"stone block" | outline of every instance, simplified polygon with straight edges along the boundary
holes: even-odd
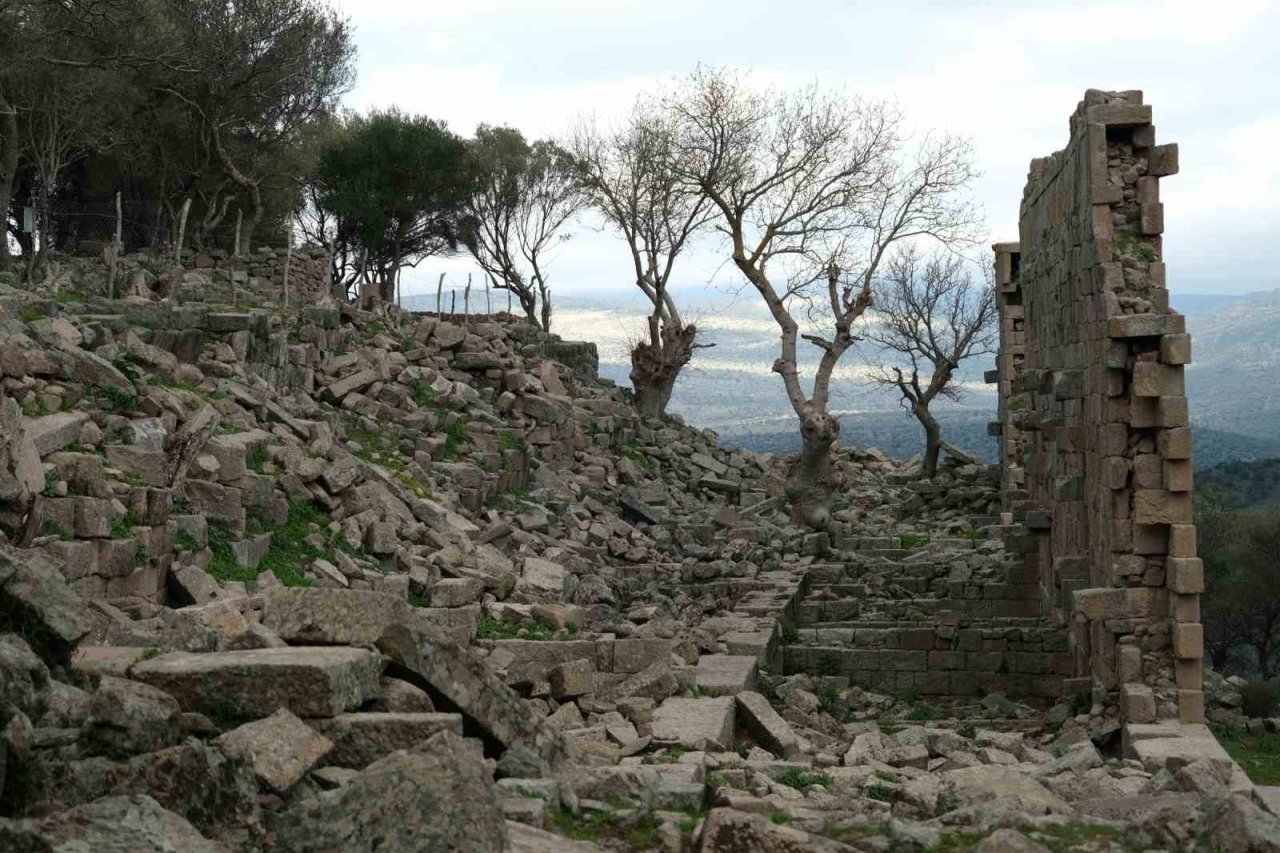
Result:
[[[1190,430],[1186,426],[1161,430],[1158,437],[1158,446],[1160,454],[1168,459],[1177,460],[1191,459],[1192,447]]]
[[[1162,336],[1160,343],[1160,361],[1167,365],[1185,365],[1190,363],[1192,359],[1191,339],[1189,334],[1171,334]]]
[[[409,749],[443,731],[449,731],[461,737],[463,733],[462,715],[450,713],[356,712],[314,721],[312,725],[332,742],[333,749],[324,762],[333,766],[360,769],[397,750]]]
[[[1129,683],[1122,686],[1120,693],[1120,705],[1123,718],[1126,722],[1139,723],[1153,723],[1156,718],[1156,706],[1154,694],[1150,687],[1141,684]]]
[[[747,732],[764,748],[778,756],[790,759],[797,758],[802,754],[798,739],[788,723],[774,709],[765,697],[758,693],[748,690],[737,693],[735,697],[737,713],[736,718],[738,725]]]
[[[559,664],[548,670],[547,676],[552,696],[558,700],[564,700],[577,697],[592,692],[595,669],[593,659],[577,659]]]
[[[700,656],[695,671],[695,683],[703,694],[711,696],[733,695],[743,691],[754,689],[758,672],[757,659],[753,656],[709,654]]]
[[[176,698],[184,709],[212,715],[245,718],[266,717],[283,707],[302,717],[330,717],[356,707],[376,694],[382,662],[377,654],[366,649],[339,647],[288,647],[197,654],[174,651],[133,665],[130,677],[163,690]]]
[[[1190,494],[1185,492],[1172,492],[1164,490],[1146,489],[1148,490],[1135,490],[1133,517],[1137,524],[1183,524],[1192,522],[1192,507]]]
[[[1200,593],[1204,592],[1204,574],[1203,563],[1201,559],[1192,557],[1169,557],[1166,562],[1167,575],[1169,588],[1173,591],[1180,594],[1189,594]]]
[[[333,742],[315,731],[286,708],[281,708],[271,716],[242,725],[218,737],[215,742],[224,754],[234,757],[245,757],[252,763],[257,779],[273,792],[281,794],[288,792],[308,772],[333,749]]]
[[[690,749],[702,749],[711,745],[720,749],[732,749],[736,703],[734,697],[700,698],[674,697],[667,699],[655,709],[652,725],[654,742],[679,744]]]
[[[1180,659],[1198,659],[1203,658],[1203,626],[1199,623],[1173,623],[1173,644],[1176,657]]]

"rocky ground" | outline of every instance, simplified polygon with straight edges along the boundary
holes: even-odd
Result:
[[[220,280],[197,271],[180,282],[178,304],[0,291],[0,766],[4,782],[0,850],[361,851],[1280,850],[1280,807],[1267,789],[1253,789],[1208,734],[1170,755],[1165,726],[1119,728],[1109,696],[1066,691],[1061,638],[1026,610],[1009,541],[1021,531],[1000,509],[995,473],[957,455],[933,483],[918,483],[914,464],[852,449],[839,453],[844,486],[829,533],[792,527],[781,494],[783,461],[719,447],[715,436],[674,422],[641,422],[624,392],[594,378],[594,353],[501,318],[439,318],[318,305],[291,310],[252,301],[253,281],[239,281],[233,307]]]

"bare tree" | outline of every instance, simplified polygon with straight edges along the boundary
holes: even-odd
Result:
[[[651,98],[640,98],[624,125],[607,132],[599,128],[593,118],[581,120],[568,145],[593,206],[628,244],[637,285],[653,306],[647,321],[647,337],[634,341],[631,348],[631,379],[640,412],[650,418],[664,414],[680,370],[692,358],[696,345],[697,324],[685,323],[668,288],[676,260],[692,238],[716,214],[704,192],[679,180],[673,165],[675,156],[675,129],[669,115]]]
[[[985,281],[975,286],[962,256],[936,253],[925,260],[916,246],[907,247],[896,253],[887,264],[883,283],[878,285],[873,311],[863,337],[879,347],[879,364],[871,380],[899,392],[903,406],[918,420],[925,432],[925,452],[921,476],[932,479],[936,474],[942,439],[941,427],[929,407],[936,398],[958,399],[962,390],[953,383],[955,371],[965,359],[995,352],[997,313],[993,290]]]
[[[787,490],[796,520],[818,528],[827,526],[835,479],[829,451],[841,432],[838,419],[828,411],[831,378],[841,357],[855,341],[853,325],[872,303],[872,284],[889,248],[901,240],[928,236],[944,242],[971,239],[977,218],[971,204],[955,197],[975,176],[968,142],[948,136],[929,136],[909,146],[898,112],[886,104],[825,92],[815,85],[790,93],[755,90],[731,72],[698,68],[667,101],[677,126],[680,155],[676,167],[683,180],[707,194],[719,213],[717,228],[727,237],[731,261],[764,301],[781,332],[780,353],[772,368],[781,376],[800,425],[802,450],[788,477]],[[800,337],[822,350],[810,393],[806,393],[798,371],[797,344]],[[802,334],[793,309],[807,305],[810,321],[825,320],[827,334]]]
[[[514,293],[530,323],[549,331],[552,309],[547,272],[549,249],[569,236],[562,230],[585,203],[571,157],[556,144],[541,140],[530,145],[517,129],[481,125],[471,145],[471,161],[478,182],[461,223],[461,238],[494,288]]]

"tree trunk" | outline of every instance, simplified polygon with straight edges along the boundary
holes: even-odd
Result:
[[[16,111],[0,91],[0,269],[6,268],[10,261],[7,221],[17,172],[19,149],[17,142],[17,120]]]
[[[792,517],[798,523],[820,530],[829,526],[833,493],[838,481],[831,460],[831,448],[840,435],[839,420],[821,407],[808,402],[800,416],[802,450],[788,474],[785,490],[792,507]]]
[[[631,351],[632,367],[630,377],[636,398],[637,408],[644,418],[657,419],[664,415],[680,370],[691,359],[697,327],[666,324],[656,345],[653,341],[638,342]]]
[[[937,475],[938,464],[942,441],[940,425],[925,406],[918,405],[914,407],[914,414],[924,429],[926,440],[925,450],[922,467],[922,478],[927,479],[932,479]]]

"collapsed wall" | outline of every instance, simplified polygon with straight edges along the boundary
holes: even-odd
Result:
[[[1041,614],[1067,629],[1075,675],[1115,693],[1125,722],[1144,723],[1159,720],[1203,721],[1202,650],[1199,597],[1204,585],[1192,516],[1191,444],[1183,372],[1191,353],[1183,317],[1169,309],[1162,250],[1163,208],[1159,198],[1159,178],[1177,173],[1177,146],[1156,144],[1150,106],[1142,104],[1142,93],[1089,90],[1070,120],[1070,141],[1064,150],[1032,162],[1020,214],[1020,241],[994,246],[1002,342],[998,360],[1000,457],[1006,509],[1026,522],[1026,565],[1038,580]]]

